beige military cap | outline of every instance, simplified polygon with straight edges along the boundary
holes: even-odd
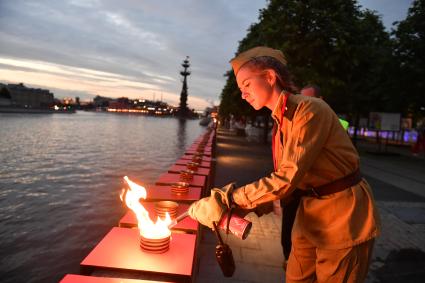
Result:
[[[280,62],[284,65],[288,64],[287,63],[286,59],[282,52],[279,50],[263,46],[259,46],[248,50],[241,53],[231,60],[230,61],[231,64],[235,74],[236,75],[241,67],[246,63],[254,58],[266,56],[274,58]]]

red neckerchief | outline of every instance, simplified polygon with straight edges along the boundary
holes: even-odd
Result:
[[[275,136],[278,129],[277,128],[277,123],[275,122],[272,133],[272,149],[274,168],[276,172],[278,168],[276,167],[278,166],[277,161],[275,150]],[[280,123],[282,123],[284,114],[285,113],[288,96],[291,94],[287,93],[284,93],[283,101],[281,111],[281,116],[279,122]]]

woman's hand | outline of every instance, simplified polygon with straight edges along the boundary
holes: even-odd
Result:
[[[232,205],[231,196],[234,186],[234,184],[232,183],[222,188],[215,188],[211,190],[211,196],[203,198],[195,202],[190,206],[188,211],[190,216],[195,220],[204,225],[212,229],[213,227],[213,221],[218,222],[220,221],[223,215],[230,207]]]

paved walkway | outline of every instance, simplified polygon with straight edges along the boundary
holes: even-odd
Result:
[[[204,229],[203,237],[198,254],[200,262],[197,282],[204,283],[231,282],[260,282],[264,283],[283,282],[284,278],[284,273],[282,268],[283,258],[280,242],[280,230],[281,220],[276,216],[271,214],[258,218],[255,214],[251,213],[245,217],[254,223],[250,234],[246,240],[241,240],[231,235],[227,237],[227,242],[231,248],[235,259],[236,269],[234,276],[228,279],[223,276],[215,258],[215,248],[217,240],[214,234],[208,229]],[[270,147],[253,141],[249,142],[247,138],[235,136],[231,131],[219,130],[217,137],[217,157],[215,185],[220,187],[234,181],[239,185],[254,181],[272,171],[273,167]]]
[[[409,147],[389,146],[387,150],[389,154],[376,154],[376,144],[360,142],[358,146],[361,157],[361,169],[373,189],[381,217],[382,227],[382,234],[377,239],[372,259],[371,267],[368,278],[368,282],[423,282],[425,274],[425,158],[412,156]]]
[[[373,153],[374,147],[361,141],[358,145],[361,156],[361,170],[373,188],[375,197],[382,221],[382,235],[377,240],[372,260],[371,270],[367,279],[367,283],[388,282],[421,282],[425,275],[425,259],[421,260],[425,249],[425,193],[425,159],[412,157],[408,149],[404,148],[396,148],[397,155],[382,155]],[[284,282],[284,273],[282,267],[283,258],[280,243],[280,218],[272,214],[259,218],[252,214],[248,214],[249,219],[253,222],[253,230],[245,241],[229,236],[227,240],[232,249],[236,264],[236,272],[232,278],[224,278],[215,259],[215,246],[217,242],[212,232],[206,229],[199,249],[199,270],[197,282]],[[235,181],[240,185],[256,180],[272,171],[272,164],[270,146],[259,143],[253,135],[244,138],[235,136],[232,132],[222,129],[218,131],[217,142],[217,165],[215,182],[216,186],[222,186],[230,182]],[[387,151],[392,152],[391,147]]]

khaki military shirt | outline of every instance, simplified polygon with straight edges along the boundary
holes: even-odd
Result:
[[[257,181],[235,189],[233,196],[234,201],[240,206],[247,209],[254,208],[260,204],[274,200],[288,198],[296,188],[307,189],[320,186],[350,174],[359,168],[359,156],[346,132],[341,125],[336,115],[329,105],[321,99],[283,93],[271,115],[277,124],[277,130],[274,136],[274,149],[277,169],[269,176],[263,177]],[[364,179],[358,184],[343,191],[318,198],[306,196],[302,197],[292,231],[292,241],[299,247],[312,244],[320,248],[336,249],[350,247],[375,237],[379,234],[380,226],[379,218],[370,187]],[[282,108],[285,94],[287,97],[286,109],[282,116]]]

